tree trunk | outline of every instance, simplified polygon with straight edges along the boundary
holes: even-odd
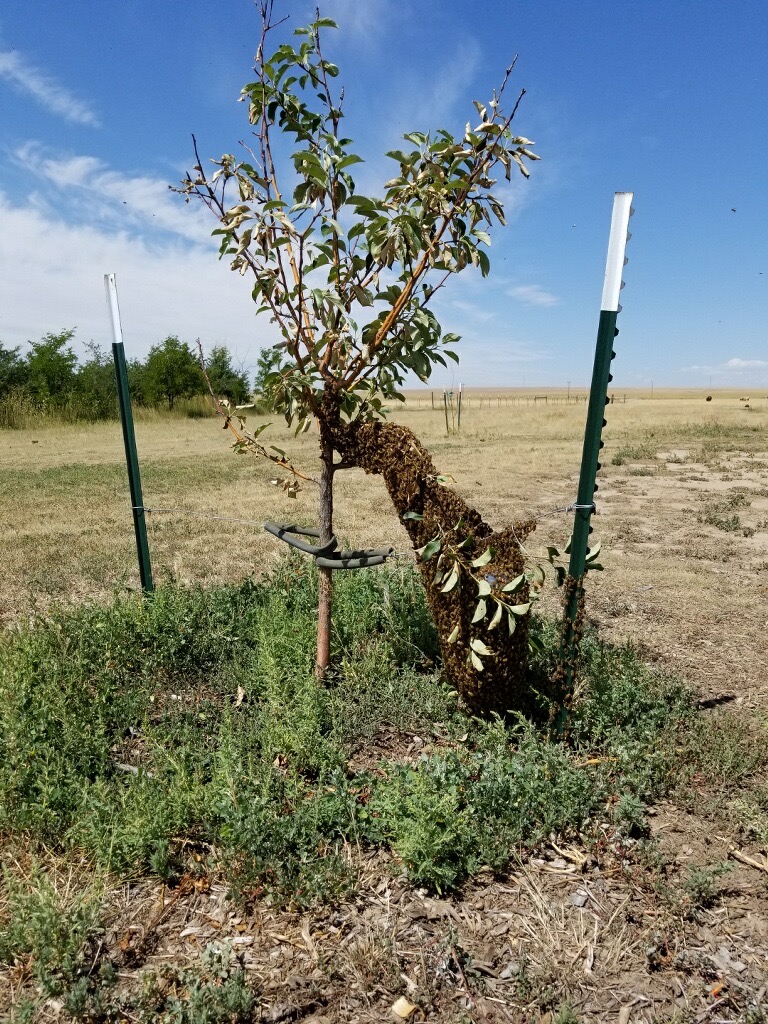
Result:
[[[320,545],[326,545],[333,537],[333,456],[334,450],[332,440],[321,421],[320,430],[322,470],[320,479],[319,512]],[[318,583],[318,622],[316,664],[316,676],[322,680],[330,663],[330,647],[333,581],[332,576],[333,570],[320,568]]]
[[[463,570],[458,585],[447,593],[442,591],[444,570],[451,565],[450,555],[445,555],[442,570],[436,574],[436,559],[418,562],[429,605],[438,631],[445,673],[472,712],[485,714],[527,709],[531,702],[527,676],[528,638],[528,616],[515,617],[515,631],[510,634],[506,613],[493,631],[489,627],[495,603],[489,598],[487,616],[473,623],[478,605],[480,578],[502,597],[501,587],[524,573],[524,556],[520,545],[535,527],[535,520],[521,522],[496,532],[454,491],[441,484],[429,453],[409,429],[397,424],[380,422],[336,424],[330,430],[334,446],[344,461],[383,477],[389,495],[415,550],[439,535],[443,552],[455,551],[462,541],[466,542],[460,552],[470,560],[477,558],[491,547],[491,558],[482,568],[472,569],[475,579]],[[472,664],[470,643],[474,640],[483,642],[493,653],[482,657],[482,671]],[[514,594],[509,603],[522,604],[528,601],[529,590],[526,582]],[[402,519],[408,511],[422,518]]]

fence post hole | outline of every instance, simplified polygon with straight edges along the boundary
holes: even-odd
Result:
[[[610,367],[614,356],[613,345],[618,331],[616,324],[620,308],[619,295],[624,283],[622,279],[629,220],[634,210],[631,204],[634,193],[615,193],[592,381],[590,389],[578,491],[574,512],[574,526],[570,544],[570,560],[565,585],[565,602],[558,676],[563,686],[562,699],[556,722],[558,734],[562,734],[567,725],[574,682],[574,672],[580,643],[584,588],[584,575],[588,565],[588,540],[592,529],[590,521],[595,508],[594,496],[597,491],[596,476],[600,467],[599,454],[603,444],[601,437],[605,424],[604,411],[609,401],[607,390],[612,377]]]
[[[117,294],[115,274],[107,274],[104,279],[113,332],[113,354],[130,492],[141,585],[145,595],[154,592],[139,467],[129,390]]]

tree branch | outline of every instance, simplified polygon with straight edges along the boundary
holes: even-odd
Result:
[[[225,429],[229,429],[238,443],[258,456],[266,458],[271,462],[291,473],[294,477],[319,486],[319,482],[316,478],[308,476],[301,472],[286,459],[272,454],[252,435],[244,430],[238,430],[233,423],[231,414],[224,406],[214,391],[206,368],[203,350],[199,337],[196,341],[200,366],[216,411],[225,421]]]

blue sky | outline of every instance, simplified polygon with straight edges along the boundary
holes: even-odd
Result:
[[[451,282],[436,307],[445,329],[461,333],[460,365],[451,376],[437,371],[433,385],[574,386],[589,383],[614,191],[635,191],[615,372],[616,386],[765,388],[768,384],[768,11],[766,0],[488,0],[483,6],[441,0],[327,0],[320,13],[338,20],[341,31],[329,33],[327,52],[341,67],[348,132],[366,160],[356,175],[360,189],[377,190],[395,166],[381,155],[406,131],[443,127],[459,132],[475,115],[472,99],[487,100],[515,54],[520,55],[511,89],[526,87],[516,130],[534,140],[542,160],[506,191],[510,226],[494,235],[489,279],[467,273]],[[191,132],[207,157],[233,150],[249,130],[238,91],[249,79],[260,26],[253,0],[111,0],[18,0],[0,9],[0,341],[12,346],[65,327],[77,327],[78,342],[111,343],[102,275],[117,272],[126,349],[139,357],[169,333],[210,346],[225,343],[248,368],[274,338],[267,323],[255,318],[247,285],[216,261],[210,214],[186,205],[168,190],[191,164]],[[314,4],[282,0],[291,28],[309,21]]]

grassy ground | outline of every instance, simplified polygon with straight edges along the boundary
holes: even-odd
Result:
[[[647,805],[692,783],[729,796],[736,785],[751,804],[750,828],[768,829],[758,777],[766,762],[765,739],[741,717],[700,718],[692,693],[672,678],[644,666],[631,648],[612,649],[591,636],[584,645],[583,694],[575,709],[568,743],[547,739],[544,719],[484,723],[464,715],[434,667],[435,640],[413,569],[348,576],[339,588],[335,648],[337,673],[329,687],[318,686],[312,673],[315,578],[298,557],[261,583],[194,591],[167,586],[149,606],[135,598],[56,615],[7,639],[2,653],[0,827],[5,837],[3,906],[0,910],[0,961],[9,966],[16,1019],[37,1019],[51,1003],[71,1019],[196,1019],[198,999],[215,1020],[260,1020],[266,999],[226,944],[207,944],[200,963],[168,973],[124,972],[146,959],[147,929],[106,941],[116,913],[108,896],[117,879],[154,878],[167,887],[172,900],[218,883],[227,886],[234,914],[258,920],[268,906],[309,912],[353,900],[360,887],[363,857],[379,854],[387,863],[383,876],[404,874],[410,885],[445,898],[478,875],[503,878],[511,866],[550,843],[591,850],[597,864],[617,858],[636,869],[660,856],[648,825]],[[675,896],[674,912],[688,914],[716,899],[725,864],[704,865]],[[569,1005],[567,984],[551,990],[535,974],[527,981],[540,1011]],[[551,673],[557,631],[539,620],[543,652],[533,669],[542,687]],[[451,992],[425,975],[419,1001],[444,1020]],[[522,1011],[532,996],[522,981],[505,993],[508,1009]],[[416,748],[403,748],[403,738],[422,737]]]
[[[0,651],[0,826],[4,839],[0,932],[0,1001],[17,1020],[334,1021],[391,1019],[391,1006],[438,1021],[766,1020],[768,791],[766,787],[765,571],[768,566],[768,403],[673,396],[611,406],[597,523],[607,569],[589,589],[592,631],[585,645],[581,694],[567,744],[548,739],[545,718],[484,723],[465,717],[439,673],[434,636],[407,556],[391,569],[346,577],[338,594],[333,685],[319,689],[311,672],[315,580],[302,558],[289,560],[259,528],[163,513],[151,519],[150,545],[163,588],[150,606],[135,598],[136,574],[119,432],[105,425],[4,433],[2,527],[13,539],[0,589],[7,629]],[[552,402],[466,409],[462,435],[446,437],[444,419],[422,401],[400,415],[431,445],[437,463],[495,524],[526,513],[551,511],[573,501],[585,407]],[[147,503],[252,519],[314,520],[310,489],[293,501],[269,484],[269,467],[232,456],[214,423],[155,421],[137,427]],[[350,472],[341,476],[337,531],[356,544],[404,543],[379,482]],[[544,692],[554,649],[554,599],[547,599],[537,626],[544,650],[534,669]],[[536,543],[564,540],[567,517],[542,517]],[[311,466],[311,437],[300,449]]]
[[[0,527],[15,539],[0,568],[0,616],[9,622],[34,603],[45,608],[51,600],[109,595],[114,586],[135,586],[137,576],[121,436],[117,423],[2,432]],[[279,557],[278,545],[259,528],[264,518],[316,521],[315,494],[310,484],[294,501],[269,484],[273,467],[230,454],[228,436],[211,421],[172,419],[158,416],[136,424],[146,504],[255,520],[253,528],[179,514],[157,513],[149,516],[151,549],[158,575],[185,581],[231,581],[265,569]],[[446,437],[443,412],[430,410],[425,398],[397,414],[431,447],[438,467],[495,523],[565,507],[575,497],[585,405],[524,404],[465,410],[461,435]],[[630,401],[609,407],[601,525],[615,548],[623,538],[610,527],[622,528],[642,493],[697,469],[696,458],[705,460],[704,474],[713,479],[727,470],[729,452],[749,453],[758,474],[768,420],[768,401],[754,402],[747,412],[735,397],[718,398],[710,404],[697,397]],[[338,534],[359,544],[407,546],[405,534],[393,518],[381,480],[353,471],[340,475],[336,520]],[[316,467],[313,435],[298,439],[277,423],[266,436],[279,447],[289,449],[310,472]],[[543,544],[568,536],[568,517],[543,518],[536,537]],[[753,528],[768,515],[768,503],[758,497],[753,518],[741,516]],[[765,532],[751,546],[766,559]],[[746,468],[740,465],[733,476],[735,486]],[[657,509],[646,520],[650,529],[658,519]],[[673,463],[655,457],[671,450]]]

